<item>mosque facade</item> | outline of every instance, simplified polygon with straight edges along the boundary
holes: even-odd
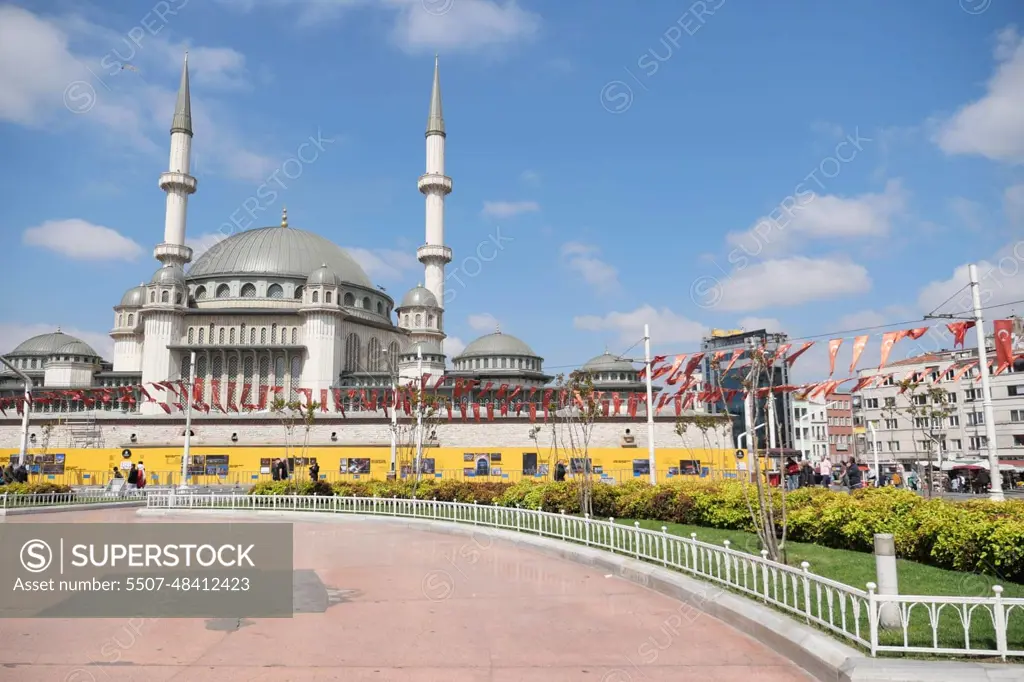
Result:
[[[197,257],[186,243],[187,207],[199,184],[190,173],[193,136],[187,56],[171,124],[169,168],[158,179],[167,198],[163,239],[153,250],[159,266],[149,281],[130,288],[112,309],[113,358],[105,359],[86,343],[58,330],[26,340],[4,357],[17,371],[4,367],[0,375],[0,395],[19,395],[27,375],[35,393],[52,396],[34,403],[33,412],[104,412],[121,420],[182,417],[173,407],[173,385],[192,382],[196,403],[205,407],[196,418],[241,417],[264,411],[275,397],[291,401],[341,394],[323,408],[330,413],[350,407],[355,394],[366,407],[366,395],[421,378],[424,384],[464,402],[503,402],[517,386],[522,400],[528,392],[549,387],[554,377],[544,369],[543,359],[523,340],[498,330],[473,341],[451,359],[445,353],[445,269],[453,257],[444,239],[445,203],[454,186],[445,166],[446,136],[438,65],[435,61],[426,132],[426,165],[416,185],[425,198],[425,240],[416,253],[424,268],[423,279],[397,302],[371,280],[351,254],[322,236],[290,225],[285,210],[279,225],[246,230],[220,241]],[[587,363],[597,389],[617,396],[612,416],[627,415],[626,394],[642,395],[646,388],[634,363],[606,352]],[[74,395],[88,389],[110,389],[100,398]],[[687,410],[701,412],[705,409],[698,401]],[[638,416],[635,404],[628,417]]]

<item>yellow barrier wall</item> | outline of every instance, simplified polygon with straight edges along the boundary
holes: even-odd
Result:
[[[559,459],[569,464],[570,453],[532,450],[524,447],[498,448],[481,446],[469,448],[424,447],[423,458],[433,459],[434,477],[496,481],[515,481],[522,478],[524,453],[536,453],[537,465],[548,464],[550,478]],[[202,485],[230,484],[249,485],[259,480],[270,480],[271,474],[261,471],[267,460],[304,455],[300,448],[279,445],[259,446],[196,446],[190,449],[194,456],[228,455],[227,475],[199,475],[191,477],[190,482]],[[304,456],[318,460],[321,478],[331,481],[346,480],[385,479],[390,469],[390,447],[310,446]],[[63,454],[65,458],[65,474],[32,474],[32,480],[77,485],[104,484],[112,477],[112,470],[125,461],[119,448],[91,449],[50,449],[48,454]],[[659,480],[665,480],[683,462],[699,461],[701,469],[720,472],[745,468],[745,458],[737,460],[735,450],[675,448],[656,449],[656,467]],[[132,446],[130,462],[144,461],[150,484],[176,484],[180,482],[182,447]],[[589,453],[595,471],[620,482],[637,477],[647,480],[647,474],[634,475],[633,460],[647,461],[648,451],[637,448],[593,448]],[[354,473],[352,463],[355,458],[363,468],[369,459],[369,472]],[[409,455],[407,450],[398,453],[399,467],[409,464]],[[297,467],[297,479],[308,479],[308,466]],[[339,467],[343,459],[350,463],[349,470],[343,473]],[[486,468],[478,464],[481,457],[486,460]],[[30,449],[30,453],[39,455],[39,449]],[[9,456],[14,453],[9,450],[2,454]],[[476,475],[486,469],[488,475]]]

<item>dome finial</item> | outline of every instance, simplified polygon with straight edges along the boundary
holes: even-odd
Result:
[[[62,333],[61,328],[59,325],[56,329],[56,333]]]
[[[287,229],[288,225],[287,209],[285,205],[282,210],[281,227]]]
[[[496,323],[496,332],[494,333],[501,334],[500,325],[500,323]]]

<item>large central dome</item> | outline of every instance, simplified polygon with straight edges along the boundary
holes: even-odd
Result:
[[[373,284],[362,268],[345,250],[326,239],[313,233],[288,227],[268,227],[248,230],[225,239],[207,250],[188,270],[188,279],[230,275],[274,275],[306,278],[311,273],[325,264],[339,276],[342,281],[371,288]]]

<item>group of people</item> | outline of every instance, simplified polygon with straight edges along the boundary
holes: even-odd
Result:
[[[122,473],[121,469],[117,467],[113,467],[113,479],[124,479],[124,489],[129,490],[139,490],[144,489],[147,483],[146,476],[146,470],[143,462],[141,460],[136,463],[132,463],[130,467],[127,471],[127,477]]]
[[[835,482],[842,487],[854,490],[865,487],[865,477],[855,456],[841,460],[838,466],[839,471],[836,477],[836,467],[826,454],[816,465],[806,461],[799,463],[792,458],[787,459],[785,467],[785,484],[787,490],[795,490],[802,487],[820,486],[830,489]]]
[[[272,480],[277,481],[287,481],[290,476],[289,464],[285,458],[274,459],[271,464],[271,470]],[[311,481],[316,481],[320,479],[320,467],[315,459],[309,467],[309,476]]]
[[[17,483],[28,483],[29,473],[27,468],[24,463],[16,465],[9,462],[2,472],[2,484],[5,485]]]

